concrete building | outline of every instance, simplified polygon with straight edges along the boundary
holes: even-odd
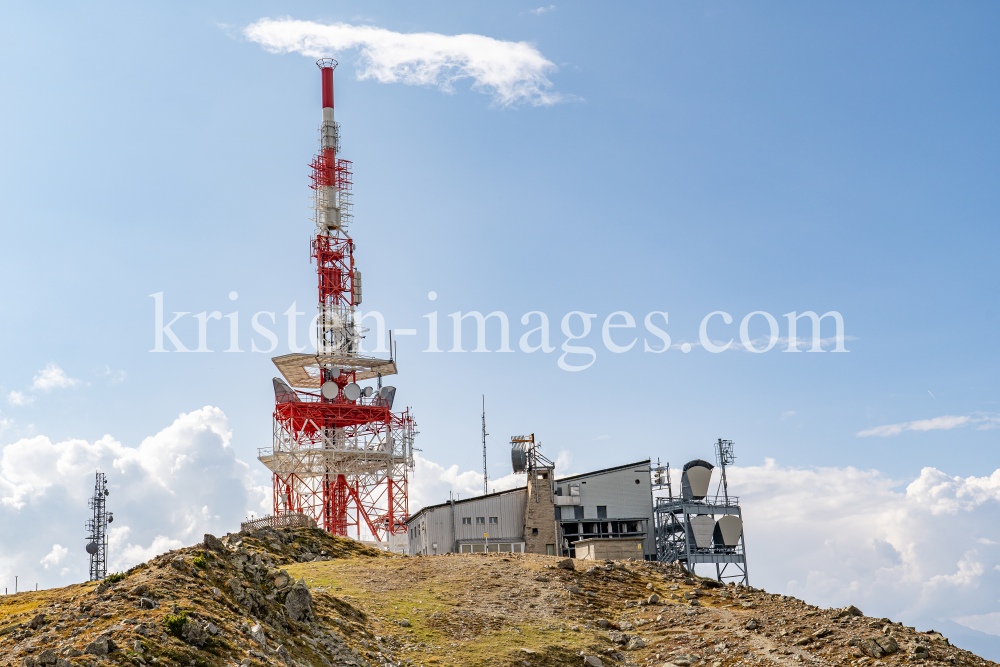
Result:
[[[412,555],[429,555],[449,553],[499,552],[532,553],[578,557],[576,543],[584,539],[588,556],[611,552],[592,542],[596,540],[628,540],[630,557],[655,559],[656,551],[653,533],[653,504],[649,460],[557,479],[551,466],[536,466],[529,470],[525,486],[506,491],[424,507],[408,519],[408,552]],[[621,551],[620,542],[616,542],[613,551]]]

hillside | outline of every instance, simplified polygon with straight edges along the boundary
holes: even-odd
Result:
[[[784,665],[892,665],[912,663],[986,666],[996,664],[951,646],[939,633],[920,633],[886,619],[865,618],[858,609],[820,610],[796,599],[696,578],[672,566],[638,562],[575,562],[574,570],[555,557],[501,554],[451,555],[419,558],[392,556],[315,529],[295,528],[207,538],[203,544],[162,555],[114,580],[0,597],[0,665],[50,666],[151,665],[158,667],[236,665],[335,666],[504,665],[532,667],[563,665],[662,665],[720,667]]]

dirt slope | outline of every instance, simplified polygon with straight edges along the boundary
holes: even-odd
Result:
[[[821,610],[794,599],[750,589],[722,588],[672,567],[640,562],[575,563],[576,569],[562,569],[557,558],[530,555],[482,554],[410,558],[391,556],[318,530],[296,528],[230,536],[163,555],[130,571],[120,580],[0,597],[0,665],[48,666],[175,665],[395,666],[402,665],[661,665],[719,667],[830,665],[995,665],[950,645],[944,637],[864,616],[857,609]]]

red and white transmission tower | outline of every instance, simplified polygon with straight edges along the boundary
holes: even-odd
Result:
[[[398,372],[392,353],[387,361],[360,355],[361,329],[355,322],[355,307],[361,303],[361,276],[354,263],[355,242],[346,232],[351,219],[351,162],[339,158],[339,126],[334,119],[333,74],[337,61],[322,58],[317,63],[321,71],[323,116],[320,128],[320,151],[311,164],[315,230],[311,243],[311,256],[317,264],[319,298],[316,354],[289,354],[272,359],[284,378],[273,379],[276,403],[273,415],[273,447],[259,450],[259,460],[272,471],[274,515],[303,513],[315,519],[324,530],[347,537],[352,528],[360,540],[363,526],[375,539],[391,542],[391,536],[406,532],[405,522],[408,517],[407,475],[413,468],[413,440],[416,433],[411,411],[391,412],[396,388],[382,385],[382,378]],[[378,385],[362,387],[359,382],[374,380]]]

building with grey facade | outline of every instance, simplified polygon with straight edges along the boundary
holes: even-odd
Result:
[[[656,549],[653,534],[653,502],[649,459],[631,464],[556,479],[552,465],[536,465],[528,467],[525,486],[506,491],[424,507],[408,519],[408,554],[415,555],[487,552],[535,553],[576,557],[576,541],[587,540],[588,545],[600,539],[631,540],[637,545],[635,558],[656,559]]]

